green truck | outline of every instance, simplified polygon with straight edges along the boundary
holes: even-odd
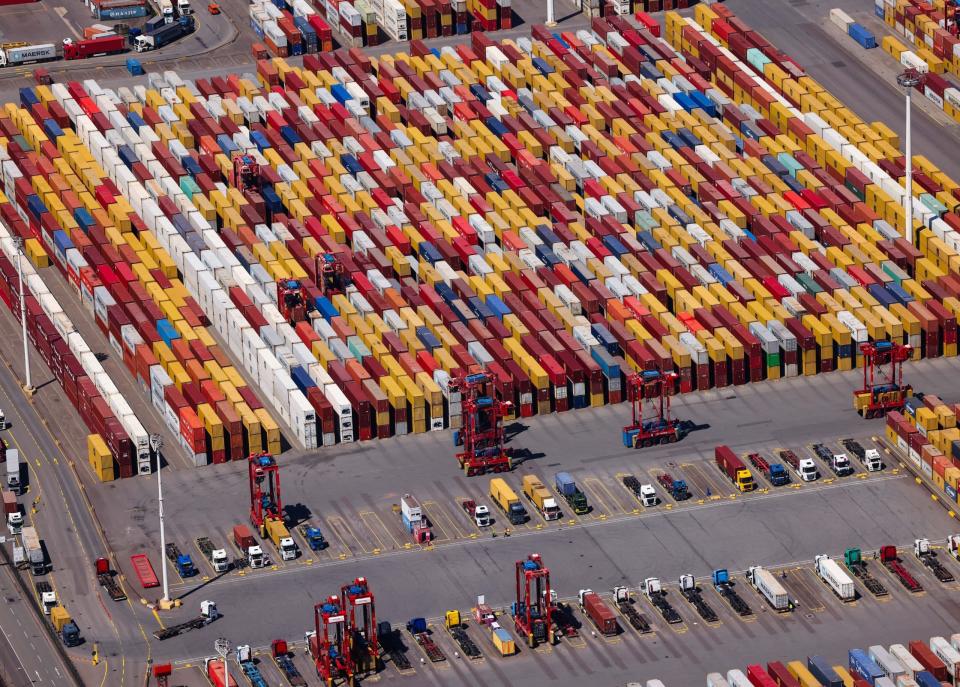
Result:
[[[557,493],[564,498],[576,514],[584,514],[589,512],[590,508],[586,495],[578,487],[575,481],[569,473],[565,472],[558,472],[555,476],[555,484]]]

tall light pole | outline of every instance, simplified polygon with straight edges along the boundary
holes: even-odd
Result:
[[[22,390],[30,397],[35,391],[32,385],[31,378],[31,372],[29,358],[29,347],[27,335],[26,310],[23,283],[23,279],[21,259],[24,243],[24,239],[19,236],[14,236],[13,238],[17,253],[17,263],[18,283],[23,344],[23,351],[25,374],[25,383]]]
[[[223,683],[226,684],[230,681],[227,676],[227,657],[230,651],[231,645],[228,639],[221,637],[215,640],[214,648],[216,653],[219,655],[222,663],[222,671]]]
[[[168,606],[170,601],[169,597],[167,563],[166,558],[163,501],[162,483],[161,456],[160,451],[163,444],[162,437],[158,434],[154,433],[149,435],[149,443],[157,462],[158,511],[159,512],[160,534],[162,580],[163,588],[163,596],[161,600],[161,606]]]
[[[912,151],[911,128],[911,118],[912,90],[923,82],[923,76],[917,69],[908,69],[897,76],[897,83],[905,89],[906,95],[905,134],[906,179],[905,212],[906,220],[905,239],[913,246],[913,209],[912,186]]]
[[[547,9],[546,26],[551,27],[556,25],[554,13],[554,0],[547,0]]]

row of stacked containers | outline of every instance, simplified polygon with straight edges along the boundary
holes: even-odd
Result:
[[[170,72],[152,86],[107,90],[90,81],[24,89],[0,120],[5,141],[3,218],[37,266],[50,256],[81,294],[81,298],[198,465],[281,448],[272,407],[304,447],[456,427],[458,401],[448,380],[483,366],[496,374],[499,393],[520,417],[621,401],[624,374],[636,369],[675,370],[678,393],[859,366],[859,343],[885,338],[910,343],[916,358],[955,354],[960,291],[957,184],[922,157],[914,158],[918,247],[901,237],[904,160],[895,134],[880,122],[867,124],[721,5],[698,7],[695,19],[667,13],[666,42],[649,29],[650,17],[593,19],[592,30],[555,34],[534,26],[531,37],[497,43],[476,32],[470,44],[435,51],[414,40],[409,52],[373,59],[354,49],[310,56],[299,69],[279,59],[259,62],[257,75],[184,82]],[[305,284],[313,317],[288,324],[277,307],[277,282],[292,279]],[[345,292],[327,297],[316,284],[317,263],[334,254],[351,281]],[[259,164],[259,185],[239,191],[233,161],[241,154]]]

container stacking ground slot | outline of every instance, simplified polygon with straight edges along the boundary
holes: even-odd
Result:
[[[880,123],[866,124],[721,5],[699,10],[692,21],[667,12],[665,41],[634,17],[593,18],[590,29],[558,39],[539,26],[514,43],[474,33],[469,43],[432,54],[414,40],[409,55],[372,58],[352,49],[304,56],[304,68],[263,60],[255,77],[205,78],[174,88],[104,89],[91,82],[28,87],[2,117],[4,220],[23,239],[29,263],[58,265],[97,319],[128,365],[174,430],[185,426],[196,465],[227,457],[231,438],[279,443],[279,425],[260,403],[268,403],[302,446],[425,431],[450,423],[441,380],[484,364],[497,365],[498,393],[522,416],[621,401],[625,376],[636,370],[674,375],[673,393],[861,366],[860,343],[890,339],[910,345],[914,358],[956,355],[957,200],[952,183],[928,161],[916,155],[918,247],[904,241],[899,139]],[[292,323],[281,313],[277,285],[291,280],[302,283],[311,316]],[[238,365],[232,377],[211,353],[210,326]],[[318,277],[318,259],[334,256],[346,279],[333,285]],[[490,92],[524,91],[523,98],[491,105]],[[574,106],[562,94],[589,86],[591,99]],[[610,85],[610,76],[639,73],[645,80]],[[657,135],[637,134],[649,121],[656,120]],[[259,391],[238,383],[240,367]],[[13,272],[0,264],[9,292]]]

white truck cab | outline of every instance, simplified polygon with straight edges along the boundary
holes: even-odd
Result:
[[[809,458],[801,458],[795,471],[802,481],[811,482],[817,480],[819,477],[819,472],[813,460]]]
[[[473,514],[475,522],[478,527],[486,527],[490,525],[490,512],[488,507],[484,505],[477,505],[474,510]]]
[[[23,526],[23,514],[18,511],[13,513],[9,513],[7,516],[7,528],[10,535],[20,534]]]
[[[188,16],[193,14],[193,9],[189,1],[190,0],[177,0],[177,10],[179,15],[184,16]]]
[[[299,552],[298,548],[292,537],[284,537],[280,539],[279,550],[283,561],[295,560]]]
[[[216,549],[211,552],[211,563],[215,571],[219,573],[229,571],[229,564],[226,549]]]
[[[854,472],[852,465],[846,453],[841,453],[832,455],[832,469],[840,476],[848,475]]]
[[[58,604],[56,593],[52,591],[44,591],[41,596],[41,604],[43,609],[44,615],[50,615],[51,609],[57,606]]]
[[[863,459],[863,463],[866,469],[870,472],[882,470],[883,466],[878,449],[866,449]]]
[[[658,499],[655,488],[652,484],[643,484],[640,488],[640,502],[645,507],[652,507],[658,505]]]
[[[251,568],[262,568],[265,564],[265,558],[263,552],[262,547],[258,545],[248,547],[247,556],[248,563]]]

